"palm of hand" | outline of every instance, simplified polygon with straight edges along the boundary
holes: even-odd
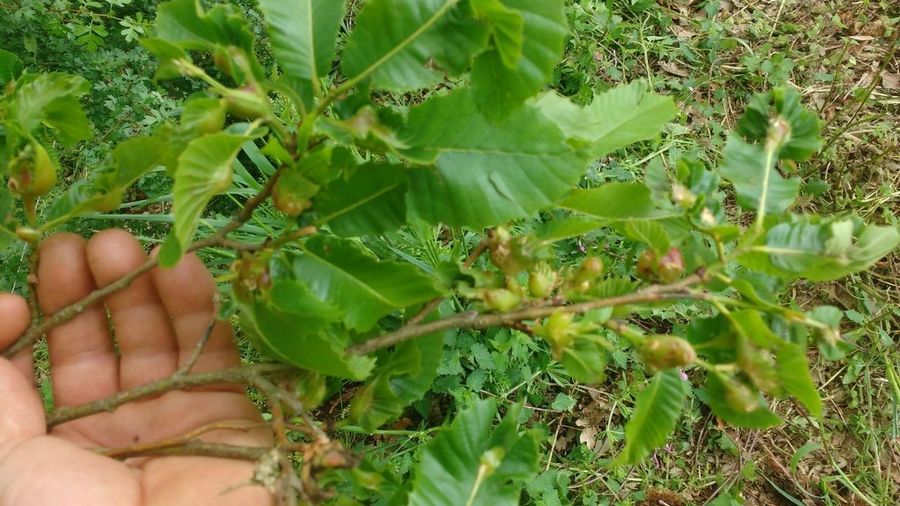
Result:
[[[59,426],[47,434],[41,402],[31,382],[30,353],[8,361],[0,359],[0,505],[93,505],[268,504],[271,496],[262,488],[246,486],[254,466],[246,462],[194,457],[160,457],[120,462],[94,453],[90,448],[129,446],[176,437],[213,423],[250,426],[259,422],[259,414],[242,392],[228,386],[189,392],[171,392],[157,398],[124,406],[113,413],[96,415]],[[90,308],[70,322],[51,331],[48,337],[55,399],[58,406],[79,405],[170,375],[188,360],[213,315],[214,282],[197,258],[189,257],[172,270],[156,270],[105,301],[120,353],[116,354],[106,312],[102,307]],[[46,315],[115,280],[147,259],[136,240],[122,231],[109,231],[97,235],[88,243],[74,235],[58,235],[46,240],[41,248],[38,272],[38,298]],[[236,366],[240,363],[227,326],[219,325],[193,371],[207,371]],[[0,349],[21,333],[30,321],[27,306],[19,297],[0,295]],[[207,441],[254,446],[265,446],[267,435],[258,431],[219,430],[203,436]]]

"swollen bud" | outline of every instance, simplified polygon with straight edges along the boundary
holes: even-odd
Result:
[[[256,254],[244,253],[241,259],[237,260],[232,264],[231,269],[235,276],[232,283],[235,296],[240,302],[251,303],[257,296],[267,294],[271,288],[272,284],[269,269],[269,261],[272,253],[269,249]]]
[[[589,282],[593,282],[603,274],[604,268],[603,260],[599,257],[595,256],[589,256],[583,260],[583,261],[575,275],[574,280],[578,283]]]
[[[291,217],[297,216],[307,209],[311,207],[312,203],[310,199],[300,197],[294,193],[284,190],[279,181],[273,190],[272,196],[273,204],[277,210]]]
[[[263,117],[267,117],[271,115],[270,104],[269,100],[264,96],[253,86],[249,86],[241,89],[230,89],[224,96],[228,112],[239,119],[247,119],[252,120]]]
[[[536,266],[533,270],[529,272],[529,290],[532,296],[538,298],[544,298],[551,294],[557,282],[557,273],[546,263],[542,262]]]
[[[50,191],[56,183],[57,179],[56,169],[46,149],[39,142],[31,141],[10,163],[8,169],[10,175],[8,185],[10,190],[22,196],[34,197],[43,195]]]
[[[676,182],[672,187],[672,191],[671,192],[673,201],[682,208],[687,209],[691,209],[696,201],[696,196],[686,187]]]
[[[555,359],[559,360],[574,341],[577,329],[573,322],[573,315],[570,313],[564,313],[560,311],[556,311],[547,318],[540,324],[534,326],[533,330],[534,334],[544,338],[551,346],[553,355]]]
[[[684,272],[684,263],[682,255],[679,249],[672,247],[659,261],[657,267],[657,272],[661,280],[666,283],[671,283],[679,279]]]
[[[747,386],[737,381],[732,380],[724,381],[725,385],[725,392],[726,402],[729,407],[734,410],[743,413],[749,413],[755,411],[759,406],[759,400],[756,394]]]
[[[516,308],[521,301],[521,296],[511,290],[504,288],[494,288],[485,290],[482,297],[486,307],[489,309],[501,312],[507,312]]]
[[[645,363],[655,370],[663,370],[675,367],[684,367],[693,363],[697,357],[695,350],[689,342],[679,337],[666,335],[659,335],[648,338],[641,350],[641,354]]]
[[[655,269],[657,262],[657,256],[655,252],[651,250],[645,250],[638,258],[636,269],[638,278],[649,282],[655,278]]]

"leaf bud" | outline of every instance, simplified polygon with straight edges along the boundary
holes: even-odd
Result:
[[[268,293],[272,285],[269,269],[269,262],[272,251],[266,250],[256,254],[246,253],[232,264],[231,269],[235,276],[232,282],[235,297],[242,302],[251,302],[257,297]]]
[[[15,233],[19,239],[32,244],[37,243],[41,237],[41,233],[37,230],[33,228],[24,226],[17,226]]]
[[[655,270],[657,262],[657,256],[655,252],[648,249],[643,252],[638,258],[636,269],[638,277],[646,281],[652,281],[655,277]]]
[[[565,351],[571,346],[574,341],[578,328],[573,322],[573,314],[560,311],[556,311],[539,324],[533,328],[534,334],[543,338],[551,345],[553,357],[558,360],[562,357]]]
[[[682,338],[676,336],[664,335],[656,335],[647,339],[641,350],[641,354],[644,361],[652,368],[656,370],[660,370],[669,369],[675,367],[684,367],[693,363],[697,357],[695,350],[689,342]]]

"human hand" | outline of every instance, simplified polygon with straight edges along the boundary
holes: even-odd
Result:
[[[123,406],[114,412],[95,415],[66,423],[47,432],[42,402],[33,384],[31,353],[29,349],[10,361],[0,358],[0,506],[117,505],[248,505],[271,504],[271,496],[263,487],[249,486],[253,463],[204,457],[151,457],[120,462],[91,451],[95,447],[122,447],[176,437],[213,423],[254,426],[261,418],[242,390],[222,386],[187,392],[170,392],[156,398]],[[70,321],[49,332],[48,339],[54,398],[57,407],[83,404],[172,375],[190,358],[214,315],[215,282],[196,256],[188,256],[173,269],[156,269],[105,300],[105,306],[92,306]],[[59,234],[45,240],[40,247],[37,292],[42,311],[47,315],[77,301],[99,287],[106,286],[148,259],[135,238],[124,231],[108,230],[87,241],[73,234]],[[192,372],[218,370],[240,365],[229,325],[218,323]],[[26,329],[31,319],[26,301],[19,297],[0,293],[0,350],[6,347]],[[205,441],[248,446],[267,446],[270,442],[266,432],[217,430],[202,436]]]

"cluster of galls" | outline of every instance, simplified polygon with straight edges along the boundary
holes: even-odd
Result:
[[[512,237],[509,231],[502,227],[488,232],[488,249],[491,261],[499,272],[499,276],[492,272],[477,274],[481,281],[476,288],[466,289],[464,295],[481,300],[487,309],[502,312],[510,311],[518,307],[527,299],[546,299],[557,294],[584,293],[597,283],[604,271],[603,261],[598,257],[587,257],[577,268],[560,271],[554,269],[550,264],[553,254],[548,244],[529,236]],[[518,278],[523,273],[527,273],[527,283],[525,287]]]

